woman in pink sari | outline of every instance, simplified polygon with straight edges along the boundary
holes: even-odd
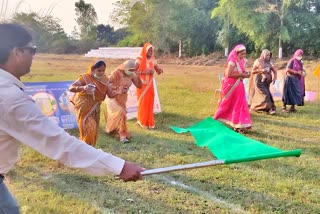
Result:
[[[245,71],[245,65],[246,59],[244,58],[246,53],[246,49],[244,45],[237,45],[231,52],[228,57],[227,62],[227,67],[224,74],[224,78],[222,82],[221,94],[218,106],[218,109],[214,115],[214,119],[218,120],[227,124],[231,126],[235,131],[239,132],[243,132],[246,130],[251,128],[251,120],[248,107],[246,100],[245,90],[243,82],[244,78],[250,78],[250,73]]]

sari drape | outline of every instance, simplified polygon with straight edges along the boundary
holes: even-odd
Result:
[[[79,138],[86,143],[95,147],[96,145],[98,130],[100,119],[100,106],[102,101],[104,100],[108,90],[107,85],[107,77],[104,75],[102,79],[98,80],[93,75],[89,73],[81,74],[77,81],[82,83],[80,84],[84,86],[90,83],[95,85],[95,89],[94,94],[89,94],[85,92],[77,92],[71,101],[74,105],[75,110],[80,134]]]
[[[137,116],[138,124],[141,126],[145,128],[154,128],[155,126],[154,113],[153,115],[154,99],[155,94],[154,91],[153,74],[145,74],[141,73],[140,77],[142,81],[142,88],[140,89],[137,88],[136,94],[137,92],[138,106]],[[137,58],[137,62],[138,61],[140,65],[139,64],[138,72],[145,72],[149,70],[150,69],[154,69],[157,63],[153,55],[153,53],[150,59],[146,59],[146,54],[149,48],[152,48],[152,45],[148,43],[147,42],[144,46],[140,57]]]
[[[110,133],[114,131],[118,132],[120,136],[120,140],[124,138],[128,138],[130,136],[129,135],[126,122],[127,120],[126,112],[127,93],[123,94],[120,94],[116,96],[117,97],[111,99],[107,97],[105,101],[106,105],[104,115],[105,115],[106,123],[106,127],[105,129],[106,133]],[[109,76],[109,80],[113,83],[114,86],[119,87],[125,87],[129,88],[132,84],[132,82],[131,77],[124,75],[121,67],[119,67]]]
[[[282,100],[285,105],[295,105],[302,106],[304,105],[305,87],[305,80],[304,76],[303,76],[287,73],[286,76],[284,85],[283,94]],[[301,60],[297,60],[296,57],[304,52],[300,49],[298,49],[295,53],[293,57],[288,63],[287,67],[295,71],[303,71],[303,64]]]
[[[273,97],[270,91],[270,86],[272,82],[272,66],[271,62],[265,60],[266,55],[271,53],[267,50],[264,50],[262,53],[260,58],[255,61],[253,67],[256,67],[263,70],[263,69],[268,68],[269,71],[264,73],[265,77],[265,81],[262,81],[262,74],[258,73],[254,74],[252,73],[250,77],[249,84],[249,101],[250,109],[254,110],[255,111],[266,111],[275,110],[276,108],[274,102]]]
[[[234,128],[251,128],[251,120],[248,107],[246,100],[245,90],[242,78],[228,78],[226,74],[228,68],[226,68],[223,81],[222,82],[220,98],[217,111],[215,112],[214,119],[218,120],[227,124]],[[245,60],[240,60],[242,61],[237,60],[237,49],[242,47],[238,45],[230,54],[228,58],[228,64],[232,65],[234,68],[233,72],[236,73],[245,72],[244,68]]]

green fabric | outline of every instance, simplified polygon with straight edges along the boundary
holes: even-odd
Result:
[[[264,159],[280,157],[295,156],[299,157],[301,154],[301,150],[283,151],[277,148],[269,146],[258,141],[247,137],[235,132],[220,122],[209,117],[204,120],[194,125],[187,128],[182,128],[171,126],[171,128],[177,133],[181,133],[190,132],[195,139],[197,145],[201,147],[208,147],[211,152],[220,160],[224,160],[226,164]]]

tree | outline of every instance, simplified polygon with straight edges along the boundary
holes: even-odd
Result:
[[[163,0],[138,0],[134,1],[123,0],[116,2],[116,7],[113,13],[113,20],[125,26],[127,26],[131,34],[121,44],[133,44],[137,45],[149,41],[153,43],[158,48],[165,52],[177,51],[179,43],[184,45],[184,53],[188,55],[206,54],[214,50],[215,45],[217,22],[218,21],[210,19],[210,12],[217,2],[210,0],[183,0],[179,1]]]
[[[52,52],[54,47],[53,48],[52,44],[60,40],[68,40],[68,38],[62,27],[59,22],[60,20],[49,15],[47,16],[41,16],[36,13],[33,12],[29,13],[15,13],[13,16],[12,21],[26,26],[30,29],[35,43],[38,47],[39,51],[44,52]],[[65,51],[60,51],[63,52]]]
[[[288,33],[291,39],[290,43],[286,44],[288,48],[287,48],[290,54],[297,48],[303,48],[304,52],[310,55],[319,56],[320,52],[320,41],[317,35],[320,35],[320,1],[316,0],[290,0],[287,4],[288,11],[291,11],[286,14],[285,20],[288,24]]]
[[[109,25],[107,25],[99,24],[96,29],[97,35],[97,40],[105,45],[115,45],[121,40],[125,38],[128,34],[127,30],[124,28],[119,29],[115,31],[114,28]]]
[[[310,42],[314,44],[319,44],[318,40],[313,35],[319,32],[320,21],[319,14],[319,1],[315,0],[262,0],[258,1],[254,0],[243,0],[239,1],[235,0],[219,0],[219,6],[213,10],[212,15],[220,18],[223,22],[226,16],[225,10],[230,18],[227,20],[242,33],[246,34],[250,40],[254,43],[255,47],[259,50],[266,48],[275,50],[278,45],[279,51],[279,57],[282,57],[283,44],[287,44],[286,52],[290,49],[292,45],[301,44],[300,47],[304,47],[308,44],[308,50],[315,52],[317,52],[318,48],[312,48]]]
[[[96,38],[97,15],[95,10],[91,3],[86,4],[84,0],[79,0],[79,1],[75,3],[75,9],[77,18],[75,19],[80,29],[80,38],[83,39],[95,40]]]

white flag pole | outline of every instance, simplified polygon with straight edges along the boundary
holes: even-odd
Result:
[[[214,160],[210,161],[204,162],[199,162],[190,164],[180,165],[173,166],[161,168],[151,169],[143,171],[141,173],[142,176],[157,174],[166,173],[176,171],[191,169],[207,167],[211,166],[222,165],[225,163],[223,160]],[[114,178],[119,179],[119,175]]]

